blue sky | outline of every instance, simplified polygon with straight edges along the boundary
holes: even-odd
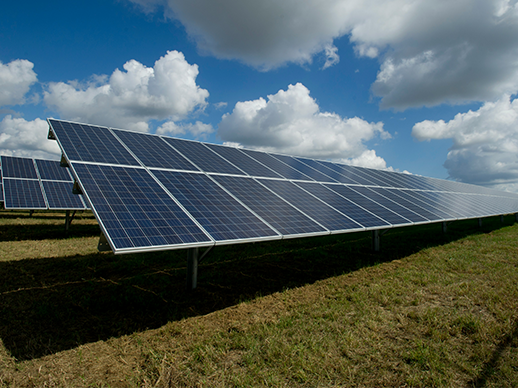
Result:
[[[95,0],[88,2],[7,2],[0,13],[0,154],[58,159],[60,153],[55,143],[46,140],[48,116],[63,119],[311,157],[462,181],[518,192],[518,0],[362,0],[267,0],[250,2],[239,0]]]

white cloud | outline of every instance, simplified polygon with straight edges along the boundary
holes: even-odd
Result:
[[[337,54],[338,50],[337,46],[329,45],[325,47],[325,49],[326,61],[322,68],[322,70],[335,65],[340,62],[339,61],[340,59],[338,53]]]
[[[381,64],[378,76],[372,87],[373,93],[381,98],[381,107],[402,110],[410,107],[429,106],[446,103],[493,100],[505,93],[515,93],[518,89],[518,0],[282,0],[243,1],[239,0],[128,0],[141,6],[148,12],[163,6],[167,16],[179,20],[202,51],[220,58],[236,59],[263,70],[274,68],[290,62],[302,64],[310,63],[315,55],[323,52],[327,59],[325,68],[337,62],[338,54],[333,45],[334,39],[348,35],[358,55],[379,59]]]
[[[104,76],[94,77],[89,83],[83,84],[72,82],[65,83],[61,82],[49,84],[48,89],[44,94],[44,101],[48,106],[57,110],[63,119],[67,119],[143,131],[149,131],[148,121],[153,120],[179,120],[184,118],[195,109],[204,109],[209,92],[195,84],[198,73],[197,65],[189,65],[182,53],[175,51],[170,51],[165,55],[156,61],[153,68],[147,67],[135,60],[130,60],[123,65],[124,71],[116,69],[110,77]]]
[[[47,139],[48,131],[48,124],[45,120],[37,119],[30,121],[20,118],[14,118],[10,115],[6,115],[0,123],[0,154],[5,155],[24,157],[33,157],[49,159],[57,159],[60,154],[60,150],[56,141]]]
[[[518,186],[518,99],[511,100],[509,96],[505,96],[496,102],[487,102],[479,110],[458,114],[449,123],[442,120],[436,121],[425,121],[415,124],[412,134],[416,139],[422,141],[436,139],[453,139],[453,144],[444,163],[451,177],[459,181],[497,187],[515,191]]]
[[[196,121],[194,124],[190,123],[184,124],[177,124],[172,121],[168,121],[162,125],[156,130],[156,134],[163,135],[177,136],[182,135],[189,133],[193,135],[198,138],[206,138],[210,134],[214,132],[212,125],[208,124],[201,123],[200,121]]]
[[[25,102],[25,95],[29,92],[30,86],[37,81],[37,75],[33,70],[34,64],[27,60],[18,59],[4,65],[1,61],[0,64],[0,106],[22,104]]]
[[[269,95],[267,101],[262,97],[256,100],[242,102],[238,102],[231,113],[224,115],[219,125],[218,134],[226,143],[237,143],[250,148],[295,155],[335,160],[352,159],[362,163],[373,163],[376,167],[385,162],[380,158],[376,157],[374,152],[369,153],[364,142],[379,136],[383,139],[389,138],[390,134],[384,131],[382,123],[370,123],[357,117],[351,118],[343,118],[334,113],[320,112],[318,105],[314,99],[310,97],[308,88],[299,83],[295,85],[290,85],[286,91],[282,90],[273,95]]]

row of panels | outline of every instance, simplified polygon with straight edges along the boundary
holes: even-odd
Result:
[[[415,224],[481,217],[518,212],[518,199],[489,197],[484,195],[374,187],[350,186],[342,184],[282,180],[186,172],[72,162],[72,167],[110,243],[115,253],[144,250],[165,249],[288,238],[374,229],[382,229]]]
[[[475,186],[399,173],[354,167],[329,162],[247,150],[50,119],[49,137],[57,140],[64,156],[94,213],[114,253],[183,248],[349,232],[488,216],[518,212],[518,196]]]
[[[407,174],[358,167],[305,158],[288,156],[160,136],[50,119],[50,128],[49,137],[57,138],[67,160],[105,164],[167,169],[183,171],[202,172],[262,178],[272,178],[327,183],[340,183],[352,185],[386,187],[436,191],[445,191],[505,196],[511,198],[518,198],[515,194],[501,192],[477,186]]]
[[[5,156],[1,156],[2,190],[4,205],[5,209],[24,209],[35,210],[40,209],[63,210],[84,210],[88,208],[83,200],[82,196],[74,195],[72,191],[74,181],[69,170],[60,166],[60,162],[47,160]]]

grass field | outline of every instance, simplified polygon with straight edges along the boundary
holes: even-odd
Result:
[[[189,292],[185,290],[186,252],[178,251],[117,256],[96,251],[100,231],[90,212],[77,216],[66,234],[63,213],[29,213],[0,211],[0,386],[13,387],[378,387],[518,387],[518,227],[513,216],[506,216],[503,225],[498,217],[485,219],[480,229],[476,220],[452,223],[444,235],[439,224],[391,230],[383,236],[380,254],[370,250],[370,233],[216,247],[200,264],[197,290]]]

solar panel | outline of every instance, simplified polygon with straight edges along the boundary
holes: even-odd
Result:
[[[48,209],[42,193],[39,180],[20,179],[10,178],[4,178],[3,182],[4,194],[4,207],[7,209],[26,209],[30,210],[43,209]]]
[[[362,226],[318,199],[304,191],[293,183],[288,181],[272,180],[260,179],[259,182],[282,197],[287,201],[299,209],[304,213],[332,232],[338,232],[363,229]]]
[[[272,156],[305,175],[310,177],[319,182],[337,182],[336,180],[313,168],[307,164],[303,163],[302,161],[290,156],[283,155],[271,154]]]
[[[145,169],[141,168],[73,163],[73,170],[82,186],[83,192],[88,199],[107,238],[116,252],[125,250],[137,251],[143,248],[154,249],[166,249],[172,246],[182,247],[212,245],[213,241],[180,207],[153,178]]]
[[[157,136],[119,130],[113,130],[114,134],[123,141],[123,142],[146,167],[167,168],[178,170],[195,171],[200,171],[196,167],[164,141],[163,139]]]
[[[47,200],[49,210],[85,210],[86,206],[82,200],[80,195],[73,194],[73,182],[43,180],[42,183]]]
[[[237,201],[207,176],[203,174],[184,173],[168,171],[152,171],[159,180],[194,218],[199,221],[203,228],[217,241],[246,240],[250,241],[266,237],[281,236],[269,227]]]
[[[369,169],[314,159],[275,154],[115,129],[50,119],[50,132],[57,139],[74,176],[90,204],[114,253],[180,248],[350,232],[368,229],[374,230],[409,225],[479,217],[506,212],[518,212],[518,196],[475,186],[382,170]]]
[[[295,208],[295,207],[263,186],[254,179],[217,175],[212,178],[218,182],[249,208],[257,214],[285,237],[311,236],[329,233],[326,229]]]
[[[232,163],[251,176],[258,177],[263,177],[282,178],[282,176],[270,169],[236,148],[230,147],[220,146],[212,144],[204,144],[209,148],[216,153]]]
[[[56,161],[38,159],[34,159],[37,166],[40,179],[44,180],[73,182],[73,179],[69,172],[69,170],[60,166],[60,162]]]
[[[38,177],[34,163],[32,159],[16,157],[8,156],[1,156],[1,162],[2,174],[3,178],[38,179]]]
[[[54,120],[50,119],[54,136],[58,139],[62,150],[65,150],[66,158],[70,161],[82,161],[117,164],[123,165],[138,166],[139,164],[131,154],[127,150],[107,128],[82,124]]]
[[[268,154],[261,152],[249,150],[241,150],[246,154],[274,171],[278,174],[287,179],[306,180],[312,181],[313,179],[288,165]]]
[[[342,213],[346,215],[365,228],[380,227],[390,227],[390,224],[374,214],[359,206],[346,198],[318,183],[302,182],[297,182],[296,184],[317,197]]]
[[[164,140],[174,147],[178,151],[203,171],[239,175],[244,175],[244,173],[236,167],[208,148],[201,143],[196,142],[170,138],[164,138]]]

